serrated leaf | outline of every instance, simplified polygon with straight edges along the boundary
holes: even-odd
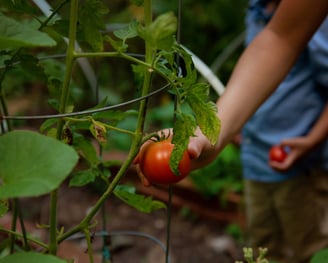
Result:
[[[177,28],[177,19],[172,12],[168,12],[159,16],[146,28],[139,26],[138,31],[139,36],[146,40],[150,42],[154,49],[170,49],[175,42],[175,35]]]
[[[137,21],[133,21],[126,27],[125,28],[114,31],[114,35],[125,42],[127,39],[136,37],[138,34],[137,30],[139,23]]]
[[[84,36],[86,40],[90,45],[94,51],[103,51],[103,39],[102,35],[100,31],[94,29],[92,26],[86,25],[83,30]]]
[[[190,88],[188,91],[188,96],[192,95],[197,96],[197,98],[201,101],[205,103],[207,102],[209,98],[210,88],[208,84],[204,83],[196,83],[194,82],[190,87]]]
[[[175,45],[174,48],[175,52],[179,54],[179,61],[180,61],[178,66],[180,67],[184,77],[179,79],[177,79],[185,85],[189,84],[188,85],[195,83],[198,77],[197,70],[196,70],[191,56],[185,49],[178,45]]]
[[[19,253],[15,253],[2,258],[0,258],[0,263],[18,263],[16,262],[23,263],[32,263],[30,262],[37,263],[67,263],[67,261],[59,258],[52,255],[48,255],[35,252],[21,252]]]
[[[174,136],[173,134],[172,142],[175,146],[172,152],[172,154],[170,160],[170,166],[174,174],[178,175],[179,173],[178,167],[181,159],[185,150],[187,149],[190,137],[193,136],[197,127],[194,118],[190,115],[183,113],[180,112],[176,113],[176,120],[174,124],[173,131]]]
[[[23,24],[14,20],[14,19],[6,17],[0,13],[0,49],[11,49],[25,47],[48,47],[55,46],[56,42],[45,33],[38,30],[29,25]]]
[[[173,12],[170,12],[159,15],[151,24],[149,30],[149,32],[152,36],[156,43],[157,40],[164,39],[175,34],[177,29],[177,19]]]
[[[78,156],[73,148],[57,140],[34,132],[26,131],[14,131],[0,136],[0,151],[1,155],[0,162],[0,199],[20,197],[28,197],[37,196],[48,193],[57,188],[71,172],[78,160]]]
[[[86,185],[95,181],[95,180],[98,175],[98,174],[97,170],[93,169],[87,169],[89,170],[81,171],[74,173],[69,183],[70,188],[71,187],[73,186],[78,187]]]
[[[197,71],[194,66],[191,55],[178,45],[173,45],[171,50],[161,50],[158,55],[163,59],[158,60],[156,65],[156,69],[160,71],[160,72],[168,77],[171,81],[176,83],[186,89],[191,85],[197,81],[198,76]]]
[[[133,207],[139,211],[145,213],[150,213],[156,210],[166,208],[166,205],[162,202],[155,200],[154,201],[151,197],[147,197],[143,195],[137,194],[128,189],[120,187],[116,187],[114,191],[115,196],[117,197],[129,205]]]
[[[187,101],[194,113],[196,120],[197,124],[200,128],[203,134],[208,138],[213,146],[217,141],[221,126],[219,118],[217,116],[217,110],[216,105],[212,102],[208,102],[204,101],[204,94],[201,88],[206,89],[203,84],[195,84],[193,89],[189,90],[187,97]]]
[[[107,8],[100,0],[87,0],[81,7],[79,14],[79,21],[81,25],[83,34],[85,39],[91,46],[94,50],[99,51],[103,51],[103,39],[102,35],[101,30],[105,29],[105,23],[102,17],[109,12]]]
[[[127,43],[126,45],[122,40],[115,40],[109,36],[105,35],[107,36],[104,36],[104,40],[110,43],[113,48],[118,52],[121,52],[122,53],[126,51],[128,47]]]

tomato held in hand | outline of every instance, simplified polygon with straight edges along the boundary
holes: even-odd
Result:
[[[285,150],[283,146],[280,146],[276,145],[271,148],[269,153],[269,157],[271,161],[283,162],[287,156],[287,152]]]
[[[180,173],[179,175],[175,175],[172,171],[169,164],[172,151],[174,147],[170,140],[166,139],[161,141],[156,142],[152,142],[145,146],[145,147],[141,153],[140,160],[140,168],[143,174],[151,183],[158,184],[162,184],[169,185],[177,182],[185,178],[189,174],[190,170],[190,159],[189,155],[187,151],[185,151],[181,160],[179,164],[178,169]]]

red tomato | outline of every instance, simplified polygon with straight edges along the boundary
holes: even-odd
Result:
[[[158,184],[163,184],[167,185],[175,183],[183,179],[189,174],[190,170],[190,159],[189,155],[187,151],[185,151],[181,160],[178,167],[180,174],[176,176],[172,171],[169,165],[170,159],[171,154],[174,146],[169,140],[162,140],[164,141],[152,142],[146,145],[141,154],[140,159],[140,166],[141,170],[144,175],[151,183]]]
[[[278,146],[276,145],[271,148],[269,153],[269,157],[271,161],[283,162],[287,156],[287,152],[285,150],[283,146]]]

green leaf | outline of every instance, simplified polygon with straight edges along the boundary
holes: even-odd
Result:
[[[209,140],[213,146],[216,142],[220,131],[220,121],[217,116],[217,110],[216,105],[212,102],[206,102],[208,95],[208,86],[203,83],[197,83],[199,84],[194,84],[192,88],[188,92],[187,99],[188,103],[193,111],[195,115],[197,123],[200,128],[202,132]]]
[[[138,30],[139,36],[146,40],[150,42],[154,49],[170,49],[175,42],[175,35],[177,28],[177,19],[172,12],[168,12],[160,15],[151,23],[149,27],[145,28],[139,26]]]
[[[18,22],[11,18],[6,17],[0,13],[0,49],[11,49],[25,47],[48,47],[55,46],[56,42],[45,33],[37,30],[31,26],[24,24]]]
[[[107,8],[102,1],[98,0],[87,0],[81,7],[79,14],[79,21],[81,25],[83,34],[85,39],[95,51],[103,51],[103,40],[102,35],[100,30],[105,29],[105,23],[102,17],[107,14],[109,10]]]
[[[28,74],[28,76],[33,82],[33,80],[38,81],[38,79],[42,81],[45,81],[46,79],[46,73],[45,75],[44,69],[41,65],[39,60],[35,57],[31,55],[23,54],[19,56],[20,64],[20,65],[24,71],[25,74]]]
[[[8,200],[6,199],[1,200],[0,198],[0,217],[4,216],[7,212],[9,208]]]
[[[122,53],[126,51],[128,47],[127,43],[126,45],[122,40],[115,40],[109,36],[107,34],[105,37],[104,35],[104,40],[110,43],[113,48],[118,52],[121,52]]]
[[[114,35],[125,42],[127,39],[136,37],[138,34],[137,30],[139,23],[137,21],[133,21],[126,27],[125,28],[114,31]]]
[[[97,170],[93,169],[87,169],[89,170],[81,171],[74,173],[69,183],[69,186],[73,186],[78,187],[86,185],[95,181],[95,180],[98,175],[98,174]]]
[[[22,252],[18,253],[15,253],[0,259],[0,263],[32,263],[30,262],[37,263],[67,263],[67,261],[56,257],[52,255],[47,255],[39,253],[33,252]]]
[[[131,188],[127,188],[123,186],[117,186],[114,191],[115,196],[117,197],[129,205],[133,207],[139,211],[145,213],[150,213],[154,211],[155,210],[166,208],[166,205],[162,202],[154,200],[150,197],[146,197],[142,195],[136,194]]]
[[[193,84],[197,81],[198,75],[197,71],[195,68],[190,54],[186,52],[183,48],[176,44],[173,45],[171,50],[161,50],[157,55],[164,59],[157,60],[156,67],[160,72],[168,77],[172,82],[176,83],[178,87],[183,87],[183,89],[188,89],[189,86]],[[177,74],[178,69],[183,74]]]
[[[99,163],[100,162],[96,151],[95,148],[91,142],[85,139],[82,135],[76,134],[73,140],[73,144],[78,151],[80,151],[82,156],[89,162],[91,166],[97,166]]]
[[[1,4],[5,6],[7,8],[14,12],[18,12],[26,14],[28,13],[33,14],[37,14],[37,10],[35,6],[32,6],[30,2],[25,0],[3,0]]]
[[[44,133],[45,132],[49,130],[51,128],[56,124],[58,120],[54,118],[52,119],[48,119],[42,123],[42,125],[40,127],[40,132]]]
[[[315,254],[311,259],[310,263],[323,263],[328,262],[328,249],[324,249],[320,251]]]
[[[194,83],[197,81],[198,75],[197,70],[196,70],[190,54],[182,47],[178,45],[176,45],[175,44],[174,49],[179,55],[181,60],[182,59],[183,60],[183,64],[185,72],[185,77],[181,79],[180,77],[180,82],[184,83],[184,85],[189,84],[189,85]]]
[[[0,136],[0,151],[1,155],[0,162],[0,199],[20,197],[28,197],[37,196],[48,193],[57,188],[70,173],[78,161],[78,156],[72,147],[68,146],[57,140],[34,132],[26,131],[14,131]]]
[[[194,118],[190,115],[183,113],[177,112],[176,115],[176,120],[174,124],[173,131],[174,136],[173,134],[172,142],[175,146],[172,152],[172,154],[170,160],[170,166],[175,175],[179,175],[179,171],[178,168],[180,161],[182,158],[184,151],[188,148],[189,138],[194,135],[194,133],[197,127]]]
[[[131,0],[131,3],[137,5],[138,6],[142,6],[144,2],[144,0]]]

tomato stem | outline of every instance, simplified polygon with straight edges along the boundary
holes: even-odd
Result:
[[[71,0],[70,12],[69,37],[66,60],[66,68],[62,91],[59,108],[59,113],[64,113],[66,112],[69,94],[71,77],[72,72],[74,63],[74,54],[76,35],[77,28],[78,6],[78,0]],[[55,189],[50,195],[50,232],[50,236],[49,253],[55,255],[57,252],[57,201],[58,189]],[[56,138],[61,141],[64,124],[64,120],[59,118],[57,125],[57,131]]]
[[[123,163],[116,175],[110,184],[102,195],[91,209],[87,215],[78,225],[74,227],[70,230],[57,238],[58,244],[70,236],[78,232],[86,229],[90,227],[89,225],[91,221],[103,205],[108,198],[112,193],[117,185],[125,174],[135,158],[139,150],[142,140],[148,100],[147,99],[140,101],[138,120],[136,129],[134,134],[134,138],[127,158]],[[145,0],[144,4],[145,16],[145,27],[149,26],[152,22],[152,0]],[[143,86],[142,91],[142,97],[148,94],[150,89],[152,72],[145,68],[144,74],[145,73]],[[148,41],[146,41],[146,48],[145,63],[152,65],[153,55],[153,49],[151,43]],[[156,137],[154,134],[152,137]]]

